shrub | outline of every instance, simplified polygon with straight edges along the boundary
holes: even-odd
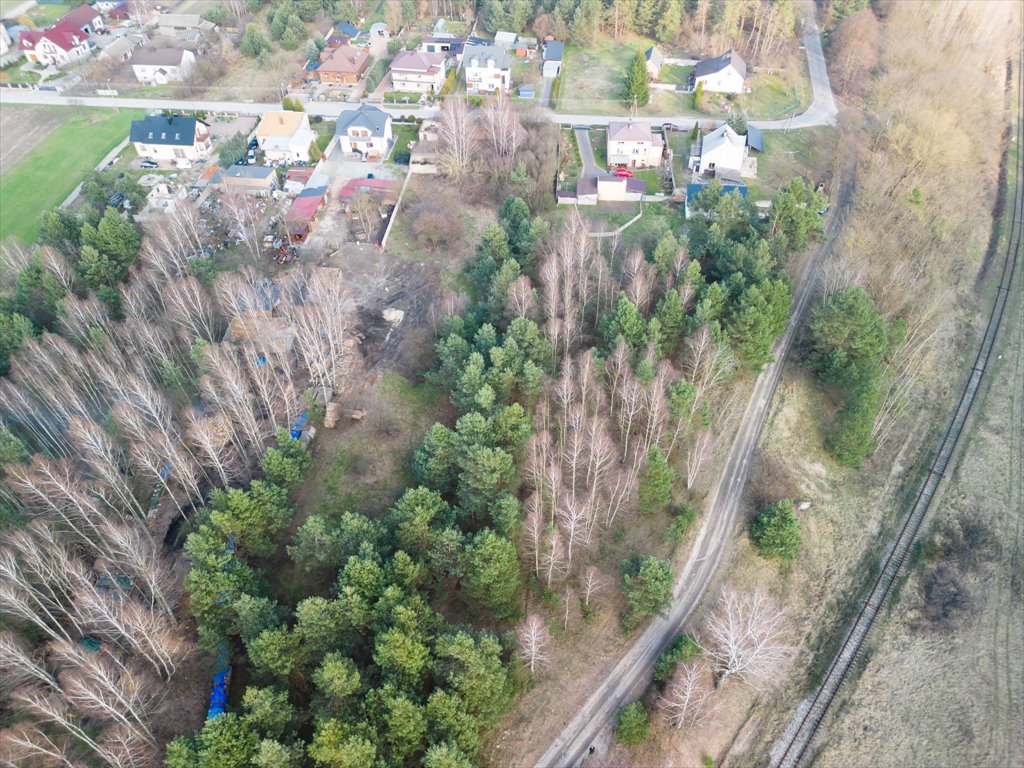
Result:
[[[641,701],[636,701],[619,710],[616,734],[616,740],[623,745],[632,746],[640,744],[648,739],[650,726],[648,714]]]
[[[701,649],[694,638],[686,634],[679,634],[659,657],[656,664],[653,678],[656,683],[664,684],[674,676],[679,663],[685,663],[701,655]]]
[[[799,524],[792,502],[788,500],[781,500],[763,510],[754,520],[751,527],[751,537],[755,547],[763,557],[776,557],[787,562],[795,560],[799,553],[802,543]]]
[[[696,520],[697,516],[696,510],[683,504],[675,513],[671,522],[665,532],[663,539],[666,543],[678,543]]]

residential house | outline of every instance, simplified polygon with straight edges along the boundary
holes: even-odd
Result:
[[[327,49],[321,53],[320,67],[316,70],[320,83],[336,85],[345,84],[357,84],[363,76],[368,68],[369,62],[369,53],[366,48],[356,47],[347,44],[331,49]]]
[[[213,179],[213,183],[227,192],[236,191],[260,197],[270,196],[278,187],[276,169],[270,166],[262,165],[233,165],[220,171]]]
[[[652,46],[645,51],[646,68],[649,78],[656,79],[659,77],[661,67],[663,66],[664,60],[663,54],[656,46]]]
[[[377,107],[364,104],[355,109],[344,111],[339,115],[335,129],[336,144],[344,155],[357,155],[368,160],[378,160],[385,157],[391,144],[393,137],[391,116]]]
[[[191,51],[181,48],[154,48],[144,47],[138,49],[132,54],[131,63],[134,74],[138,81],[145,83],[162,85],[171,82],[181,82],[188,76],[195,63],[195,56]]]
[[[207,123],[195,117],[153,115],[132,122],[129,139],[133,145],[139,157],[161,161],[174,162],[180,166],[209,157],[211,142]]]
[[[62,66],[89,57],[91,50],[87,34],[71,23],[63,20],[44,30],[30,30],[22,31],[19,38],[19,47],[29,61],[49,65]]]
[[[641,179],[619,177],[609,174],[596,177],[581,177],[577,182],[575,193],[568,191],[558,191],[557,198],[559,204],[595,205],[599,202],[611,202],[638,201],[642,200],[646,190],[646,183]]]
[[[442,53],[422,53],[418,51],[402,51],[396,55],[391,65],[393,87],[394,91],[421,93],[439,93],[445,81],[446,75],[446,56]]]
[[[692,79],[694,88],[701,85],[706,92],[731,93],[735,94],[744,93],[747,71],[747,65],[739,55],[731,49],[722,55],[698,62],[694,70]]]
[[[112,21],[128,21],[131,17],[131,9],[130,4],[131,0],[126,0],[117,4],[107,12],[107,18]]]
[[[303,112],[281,111],[265,112],[257,127],[255,135],[258,146],[264,152],[266,164],[288,164],[296,162],[309,162],[309,147],[316,137],[315,132],[311,130],[308,115]]]
[[[144,38],[139,35],[124,35],[114,39],[111,43],[102,49],[98,55],[98,59],[104,61],[110,61],[122,63],[127,62],[132,58],[132,54],[135,49],[142,44]]]
[[[499,31],[495,33],[494,40],[494,45],[503,49],[507,50],[514,47],[516,42],[517,36],[515,33],[506,31]]]
[[[545,44],[543,55],[542,75],[546,78],[553,78],[559,76],[564,56],[564,42],[551,40]]]
[[[507,92],[511,86],[511,58],[505,50],[497,46],[489,45],[467,45],[464,52],[463,61],[467,88],[467,92],[473,94]]]
[[[697,172],[702,174],[709,173],[717,175],[730,172],[738,176],[743,169],[745,159],[747,155],[747,140],[745,136],[739,136],[728,124],[724,124],[703,137]]]
[[[63,16],[61,20],[70,23],[87,35],[97,34],[104,26],[104,23],[100,13],[93,6],[82,4],[73,9]]]
[[[660,165],[664,147],[662,137],[654,133],[648,123],[631,120],[623,121],[610,121],[607,132],[607,158],[610,166],[624,166],[636,168],[642,168]]]
[[[176,38],[189,42],[198,42],[201,36],[216,31],[217,27],[214,23],[202,18],[199,14],[166,14],[162,13],[155,18],[157,30],[163,36]]]
[[[424,53],[439,53],[456,58],[456,60],[461,60],[465,43],[465,39],[455,38],[450,35],[446,34],[441,36],[429,37],[422,38],[417,50]]]

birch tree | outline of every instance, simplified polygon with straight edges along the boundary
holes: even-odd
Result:
[[[717,676],[716,685],[720,685],[734,675],[755,690],[760,691],[768,687],[774,680],[782,667],[792,655],[792,649],[787,640],[788,627],[785,614],[762,589],[741,593],[734,590],[724,592],[705,626],[706,639],[700,645]]]
[[[467,173],[475,152],[477,144],[473,122],[465,98],[458,96],[450,96],[443,101],[440,119],[439,135],[440,147],[440,165],[444,173],[456,181],[460,181]]]
[[[717,707],[710,703],[715,689],[711,683],[711,672],[705,663],[680,664],[664,695],[658,701],[667,722],[674,728],[681,729],[699,728],[707,724],[710,717]]]
[[[531,675],[540,672],[550,664],[550,649],[552,637],[543,618],[536,614],[530,614],[517,631],[518,656],[527,664]]]

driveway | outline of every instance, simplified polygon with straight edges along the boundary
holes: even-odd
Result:
[[[603,175],[606,171],[598,166],[595,160],[588,130],[577,128],[575,133],[580,150],[583,168],[582,167],[581,177],[595,177]]]
[[[551,77],[544,77],[543,79],[542,90],[540,100],[540,106],[548,108],[552,107],[550,99],[552,89],[555,78]]]

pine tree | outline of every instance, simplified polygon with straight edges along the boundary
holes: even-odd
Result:
[[[648,104],[650,100],[650,89],[645,56],[643,52],[638,52],[627,71],[623,96],[623,100],[627,105],[640,107]]]
[[[671,500],[672,483],[674,478],[674,472],[669,466],[660,448],[656,445],[649,450],[647,465],[640,479],[638,491],[638,506],[641,514],[652,514],[662,510]]]
[[[785,562],[795,560],[799,553],[802,543],[799,524],[792,502],[788,500],[782,500],[767,507],[754,520],[751,529],[751,539],[761,555],[768,557],[777,557]]]

